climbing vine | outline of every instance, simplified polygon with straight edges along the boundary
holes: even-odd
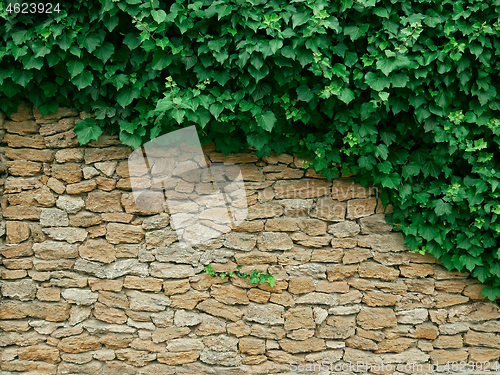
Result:
[[[399,223],[408,247],[434,255],[450,270],[468,271],[488,286],[482,293],[491,299],[500,296],[500,164],[500,98],[496,88],[500,87],[500,0],[297,0],[293,1],[269,0],[164,1],[152,0],[89,0],[61,4],[57,13],[20,13],[8,8],[12,1],[0,3],[0,109],[10,115],[20,99],[29,101],[45,115],[60,106],[68,106],[95,113],[95,117],[79,122],[75,130],[82,145],[106,132],[118,134],[122,143],[136,147],[158,136],[188,125],[196,125],[203,143],[213,143],[225,154],[238,151],[242,147],[254,147],[260,156],[287,151],[311,158],[311,166],[330,180],[340,174],[356,173],[357,181],[379,187],[383,204],[392,203],[396,210],[389,220]]]

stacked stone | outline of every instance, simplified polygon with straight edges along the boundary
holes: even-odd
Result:
[[[364,188],[345,177],[329,182],[310,169],[304,169],[302,159],[287,154],[259,159],[250,151],[224,157],[210,146],[203,148],[210,162],[238,164],[244,177],[248,204],[248,218],[234,230],[210,242],[191,248],[179,245],[167,213],[139,208],[133,201],[127,158],[133,150],[120,145],[116,137],[106,136],[81,148],[72,129],[76,121],[90,115],[62,108],[47,117],[23,104],[8,120],[0,113],[1,224],[0,229],[1,292],[0,311],[0,366],[2,373],[63,374],[262,374],[291,372],[290,362],[310,364],[328,361],[337,364],[360,361],[373,364],[392,364],[465,361],[497,361],[500,355],[500,308],[481,297],[482,285],[467,274],[447,271],[435,258],[408,252],[401,235],[385,223],[384,216],[391,208],[384,209],[372,188]],[[268,283],[250,284],[247,279],[210,277],[202,269],[211,263],[216,271],[235,270],[239,264],[246,273],[255,269],[272,274],[278,281],[272,288]],[[184,192],[190,182],[180,180]]]

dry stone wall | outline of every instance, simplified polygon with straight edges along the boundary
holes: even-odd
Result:
[[[500,310],[497,304],[481,298],[481,283],[465,274],[447,271],[435,258],[408,252],[401,235],[384,222],[384,210],[373,188],[363,188],[346,177],[329,182],[303,167],[301,159],[287,154],[259,159],[250,151],[225,157],[208,146],[204,148],[208,161],[238,164],[244,176],[248,206],[248,218],[233,231],[209,243],[188,250],[178,246],[166,212],[145,212],[135,205],[126,161],[132,150],[119,144],[116,137],[106,136],[81,148],[72,129],[76,121],[89,115],[64,108],[45,116],[23,104],[8,119],[0,113],[1,199],[0,252],[1,291],[0,312],[0,367],[3,374],[243,374],[294,373],[300,363],[306,369],[324,362],[340,365],[359,361],[371,364],[443,363],[457,361],[497,361],[500,355]],[[216,271],[233,270],[240,264],[247,273],[254,269],[275,275],[276,285],[254,284],[237,277],[222,279],[208,275],[202,270],[210,262]],[[374,367],[369,372],[391,373]],[[179,188],[189,189],[189,182]]]

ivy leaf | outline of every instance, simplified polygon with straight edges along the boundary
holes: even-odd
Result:
[[[311,101],[314,97],[314,94],[310,88],[306,85],[302,85],[298,87],[296,91],[297,93],[297,99],[303,101],[307,102]]]
[[[91,118],[87,118],[87,119],[77,122],[74,128],[74,131],[77,135],[78,142],[82,145],[87,144],[91,140],[98,140],[102,133],[102,129],[96,124],[95,120]]]
[[[249,144],[249,145],[253,146],[258,150],[263,149],[264,145],[268,143],[269,138],[266,134],[258,133],[252,133],[247,135],[247,140]]]
[[[33,77],[33,72],[32,72],[28,70],[21,69],[23,70],[18,70],[13,72],[12,75],[12,81],[24,87],[28,84],[28,83]]]
[[[81,35],[77,38],[79,45],[84,47],[90,53],[92,53],[101,43],[101,41],[98,35],[94,34],[90,33],[92,34],[85,35]]]
[[[400,176],[396,173],[390,173],[392,174],[386,176],[382,178],[381,183],[382,186],[385,187],[392,189],[397,189],[401,181],[401,180]]]
[[[142,137],[137,134],[131,134],[127,132],[123,131],[121,131],[119,137],[120,141],[124,144],[129,146],[135,149],[141,146],[142,144]]]
[[[106,41],[103,45],[96,49],[94,55],[98,58],[104,63],[106,63],[113,55],[115,51],[114,47],[111,43],[107,42]]]
[[[152,10],[151,13],[154,20],[158,23],[162,23],[167,19],[167,15],[165,11],[160,9],[161,10]]]
[[[84,64],[80,61],[76,60],[72,60],[67,62],[68,72],[69,72],[72,79],[79,74],[83,72],[84,68]]]
[[[276,121],[276,118],[273,112],[269,111],[267,111],[256,116],[257,123],[260,127],[269,132],[272,130]]]
[[[390,82],[389,78],[385,77],[379,77],[375,74],[372,72],[368,72],[365,77],[365,83],[369,86],[374,90],[379,91],[381,91],[390,86]]]
[[[435,213],[439,216],[446,215],[450,215],[452,211],[451,209],[451,205],[449,203],[445,203],[442,199],[438,199],[436,204],[434,208]]]
[[[482,296],[487,298],[491,301],[493,301],[498,297],[500,297],[500,288],[498,287],[487,287],[482,290]]]
[[[292,16],[292,26],[294,30],[297,26],[300,26],[306,23],[307,23],[310,18],[310,16],[308,13],[304,12],[300,12],[295,14]]]
[[[350,89],[346,88],[342,88],[340,91],[340,94],[337,94],[337,95],[341,101],[342,100],[345,104],[349,104],[351,101],[355,99],[355,95],[354,94]]]
[[[430,241],[434,239],[439,236],[439,229],[435,227],[427,225],[423,225],[425,226],[421,226],[418,230],[419,235],[423,237],[425,240]]]
[[[130,87],[125,87],[120,90],[116,95],[116,99],[118,104],[124,108],[132,103],[133,100],[138,98],[140,94],[140,91],[134,86]]]
[[[87,71],[84,71],[72,79],[72,81],[78,88],[80,90],[91,85],[93,81],[94,77],[91,72]]]

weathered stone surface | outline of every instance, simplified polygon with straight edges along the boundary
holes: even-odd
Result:
[[[357,223],[350,221],[344,221],[339,223],[330,225],[328,228],[328,233],[333,234],[334,237],[341,238],[350,237],[354,236],[360,232],[360,227]]]
[[[130,301],[130,309],[138,311],[145,311],[156,312],[164,310],[166,306],[170,306],[171,302],[170,298],[162,294],[150,293],[146,293],[134,290],[127,290],[126,294]]]
[[[142,228],[132,225],[123,224],[117,223],[108,223],[106,227],[106,237],[107,241],[113,244],[132,243],[140,243],[144,237],[145,234]]]
[[[15,176],[19,176],[26,177],[39,175],[41,172],[42,164],[38,162],[28,161],[21,161],[17,160],[15,161],[11,161],[7,162],[7,168],[10,175]]]
[[[434,350],[429,353],[431,361],[434,365],[436,363],[440,364],[445,363],[450,363],[456,362],[460,363],[462,361],[467,361],[468,353],[466,349],[459,349],[457,350]]]
[[[291,181],[279,181],[274,185],[275,195],[276,199],[291,198],[297,199],[298,198],[308,198],[321,197],[330,194],[331,190],[331,184],[330,182],[312,179],[301,179],[303,180]]]
[[[285,233],[275,232],[264,232],[258,237],[257,242],[257,247],[262,251],[290,250],[293,246],[293,243],[289,236]]]
[[[33,245],[33,250],[36,255],[42,259],[47,260],[58,260],[64,258],[76,258],[78,255],[78,249],[76,244],[69,244],[64,242],[50,241],[46,241],[42,243],[37,243]]]
[[[284,327],[286,331],[304,328],[315,328],[316,325],[313,319],[313,312],[312,308],[308,307],[304,307],[300,306],[289,309],[283,316],[285,319]]]
[[[23,206],[19,206],[12,206],[6,207],[3,211],[3,215],[5,219],[18,220],[39,220],[41,213],[41,209],[37,207]]]
[[[35,345],[31,346],[20,348],[17,353],[19,359],[27,361],[41,361],[50,363],[55,364],[59,363],[61,360],[58,349],[51,346],[45,345]]]
[[[4,281],[1,285],[1,292],[4,297],[25,301],[33,300],[35,297],[37,289],[36,284],[33,280],[29,279],[22,279],[24,280],[10,282]]]
[[[488,347],[493,348],[500,349],[500,339],[497,334],[492,333],[476,332],[472,330],[466,332],[463,337],[465,345],[471,346],[475,346]]]
[[[14,160],[25,160],[41,162],[50,162],[54,160],[55,151],[51,150],[38,150],[34,149],[10,148],[6,147],[4,150],[4,155],[8,158]]]
[[[336,222],[345,220],[346,208],[347,205],[346,202],[339,202],[338,200],[334,200],[328,197],[324,197],[317,200],[316,204],[310,213],[311,217],[325,220],[330,221]]]
[[[57,348],[65,352],[70,353],[79,353],[86,352],[92,350],[97,350],[101,348],[101,345],[98,337],[85,334],[80,335],[71,337],[64,338],[57,344]]]
[[[87,237],[88,233],[87,230],[81,228],[61,227],[55,227],[51,228],[43,228],[43,232],[52,240],[65,241],[71,244],[84,241]]]
[[[359,313],[356,320],[358,325],[363,328],[371,330],[374,329],[378,329],[388,327],[393,327],[397,325],[397,321],[396,316],[393,310],[388,308],[363,308]]]
[[[161,278],[171,279],[169,278],[177,279],[194,276],[195,272],[193,267],[189,265],[180,265],[172,263],[168,263],[153,262],[151,265],[151,276]]]
[[[44,149],[45,145],[44,138],[39,135],[23,136],[16,135],[12,134],[6,134],[3,139],[4,142],[8,144],[9,147],[16,148],[25,148]]]
[[[80,257],[92,261],[97,261],[105,263],[110,263],[116,260],[115,251],[114,246],[105,241],[100,239],[96,240],[89,239],[85,244],[81,245],[78,249]]]
[[[385,266],[374,262],[363,262],[359,264],[358,272],[360,277],[367,278],[378,278],[386,281],[395,280],[399,276],[400,272],[394,268]]]
[[[17,221],[7,221],[5,226],[6,234],[6,239],[8,244],[17,244],[22,242],[29,238],[30,234],[30,228],[28,223]]]
[[[85,163],[90,164],[96,162],[106,161],[113,160],[127,159],[131,153],[131,149],[127,147],[108,147],[104,148],[89,148],[85,149]]]
[[[360,263],[372,257],[372,253],[369,249],[361,248],[355,248],[351,249],[347,249],[344,251],[344,255],[342,259],[343,264],[347,264]]]
[[[249,300],[247,294],[245,290],[231,285],[213,285],[211,288],[211,296],[218,301],[228,305],[243,304],[248,304]]]
[[[65,303],[57,303],[57,304],[45,302],[29,302],[29,303],[9,301],[5,301],[0,304],[0,319],[22,319],[28,316],[39,319],[56,322],[66,320],[69,316],[69,305]]]
[[[300,341],[285,339],[279,341],[280,347],[285,351],[289,353],[294,353],[314,352],[318,352],[322,351],[326,349],[326,345],[324,339],[315,338],[311,338],[306,340]]]
[[[85,200],[85,206],[87,210],[94,212],[121,212],[122,208],[120,202],[121,193],[118,191],[111,192],[107,192],[99,190],[95,190],[90,192]]]

